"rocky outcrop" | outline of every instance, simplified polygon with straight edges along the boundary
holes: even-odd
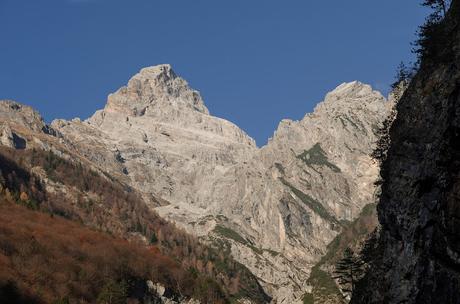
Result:
[[[48,132],[49,128],[45,123],[39,113],[32,108],[28,106],[20,104],[16,102],[9,100],[0,100],[0,121],[7,121],[14,124],[18,126],[22,126],[32,131],[37,132]]]
[[[459,25],[460,1],[453,1],[451,11],[431,39],[436,39],[436,43],[431,43],[429,52],[424,52],[420,69],[397,106],[398,115],[390,131],[391,144],[387,158],[382,167],[383,186],[378,212],[381,229],[380,238],[372,267],[354,295],[352,303],[460,303],[460,233],[459,229],[460,173],[460,31]]]
[[[357,82],[343,84],[327,95],[325,101],[319,104],[313,113],[307,115],[300,121],[283,120],[268,144],[259,149],[248,135],[232,123],[210,115],[198,92],[190,88],[186,81],[176,75],[168,64],[143,69],[128,82],[127,86],[110,95],[106,107],[85,121],[77,119],[71,121],[57,120],[51,124],[59,133],[61,142],[70,150],[75,151],[94,164],[129,184],[142,193],[145,200],[162,216],[176,223],[188,231],[230,253],[256,275],[266,290],[273,296],[276,303],[298,303],[306,288],[310,269],[324,253],[327,245],[341,229],[343,222],[353,220],[365,205],[374,201],[374,182],[378,175],[378,167],[369,157],[376,139],[375,133],[389,112],[390,105],[383,96],[367,85]]]
[[[50,128],[45,123],[39,113],[32,109],[31,107],[20,104],[10,100],[0,100],[0,144],[11,148],[20,149],[25,149],[27,146],[27,140],[20,135],[15,130],[16,128],[29,130],[33,132],[37,132],[41,133],[46,132],[50,132]]]
[[[200,304],[201,302],[197,300],[193,299],[188,299],[180,297],[180,295],[177,295],[172,292],[159,283],[154,283],[151,281],[146,281],[147,289],[144,298],[144,303],[157,304]]]

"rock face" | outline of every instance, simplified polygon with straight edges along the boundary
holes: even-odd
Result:
[[[253,140],[237,127],[229,122],[210,116],[200,97],[199,93],[189,88],[186,82],[174,74],[168,64],[144,69],[130,80],[127,86],[110,95],[105,109],[97,112],[89,119],[83,122],[76,120],[70,122],[60,121],[53,122],[53,126],[63,131],[68,140],[79,143],[76,147],[98,164],[112,168],[116,172],[126,174],[136,187],[145,193],[156,193],[167,199],[193,206],[203,202],[197,198],[201,191],[197,186],[203,186],[203,192],[216,174],[221,174],[225,168],[248,159],[256,148]]]
[[[26,106],[10,100],[0,100],[0,120],[5,121],[9,121],[14,123],[19,126],[22,126],[32,131],[37,132],[48,132],[49,129],[38,112],[28,106]]]
[[[375,132],[387,115],[391,106],[380,93],[373,91],[371,87],[358,82],[343,84],[327,95],[324,102],[320,103],[312,114],[308,114],[300,121],[283,120],[270,143],[259,149],[246,133],[230,122],[210,115],[198,92],[190,88],[186,81],[176,75],[168,64],[143,69],[129,81],[127,86],[110,95],[106,107],[87,120],[55,120],[52,125],[68,148],[77,152],[96,165],[127,182],[142,193],[145,199],[158,213],[206,241],[232,252],[233,256],[253,272],[276,303],[299,303],[305,290],[310,269],[325,251],[326,246],[341,229],[343,221],[352,221],[365,205],[374,201],[374,183],[378,175],[378,167],[369,157],[376,139]],[[159,196],[164,200],[152,199]]]
[[[0,120],[2,123],[0,126],[0,144],[11,148],[20,149],[25,149],[27,146],[27,140],[12,130],[11,127],[15,128],[31,130],[32,132],[45,133],[53,132],[45,123],[39,113],[30,107],[15,102],[10,100],[0,100]]]
[[[434,37],[437,41],[423,57],[421,68],[397,106],[398,116],[391,129],[391,146],[388,152],[388,156],[382,167],[383,182],[381,199],[378,207],[379,219],[382,226],[377,251],[381,254],[376,257],[372,267],[353,297],[352,303],[460,303],[460,232],[459,227],[460,171],[460,31],[458,22],[460,14],[460,1],[453,1],[451,11]]]

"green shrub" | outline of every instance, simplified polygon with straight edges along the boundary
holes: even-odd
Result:
[[[314,298],[312,294],[308,293],[306,293],[303,298],[303,304],[314,304]]]
[[[339,221],[334,217],[336,216],[331,215],[321,203],[313,198],[307,194],[294,187],[294,186],[285,180],[286,179],[280,178],[281,182],[287,186],[300,200],[316,213],[324,219],[334,224],[336,224],[340,225]]]
[[[306,165],[311,167],[313,165],[321,166],[325,166],[329,168],[336,173],[341,172],[340,168],[339,168],[328,160],[328,159],[325,152],[321,147],[319,143],[316,143],[313,147],[308,150],[305,150],[304,152],[297,156],[297,158],[303,161]]]
[[[128,296],[128,284],[124,281],[118,282],[111,280],[105,284],[102,289],[98,296],[97,301],[98,304],[125,304]]]
[[[219,225],[218,225],[214,228],[214,232],[226,238],[231,239],[244,245],[248,245],[250,243],[245,239],[239,234],[235,231],[230,228]]]
[[[152,232],[151,236],[150,237],[150,244],[156,244],[158,241],[158,239],[155,233],[156,232]]]

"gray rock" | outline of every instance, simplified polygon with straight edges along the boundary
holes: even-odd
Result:
[[[8,100],[0,100],[0,121],[8,121],[27,128],[33,131],[38,132],[43,132],[48,129],[48,128],[40,114],[32,108],[14,101]]]
[[[208,242],[220,244],[257,276],[264,287],[274,298],[275,303],[301,303],[310,269],[324,253],[327,245],[341,229],[341,221],[353,220],[363,207],[374,200],[374,183],[378,175],[378,167],[369,156],[376,140],[375,132],[389,112],[390,105],[381,94],[358,82],[343,84],[327,95],[325,101],[319,104],[313,113],[307,115],[300,121],[283,120],[268,144],[259,149],[246,133],[230,122],[210,115],[198,92],[190,88],[186,81],[176,75],[168,64],[143,69],[129,81],[127,86],[110,95],[106,107],[85,121],[74,120],[70,121],[57,120],[52,123],[53,128],[59,131],[67,145],[94,163],[124,180],[144,194],[144,198],[161,215]],[[161,206],[149,199],[154,195],[172,203]]]

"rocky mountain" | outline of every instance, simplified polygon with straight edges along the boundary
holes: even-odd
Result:
[[[420,69],[403,96],[397,106],[398,115],[390,131],[390,146],[387,157],[382,166],[382,193],[378,207],[378,214],[381,227],[380,237],[376,246],[374,261],[370,270],[353,296],[352,303],[460,303],[460,240],[459,233],[460,155],[460,26],[460,1],[453,0],[451,5],[451,9],[444,20],[426,25],[425,36],[422,42]]]
[[[355,219],[365,205],[374,202],[374,185],[380,168],[369,157],[376,141],[376,131],[389,113],[392,104],[369,86],[358,82],[342,84],[333,91],[309,114],[299,121],[283,120],[267,145],[261,148],[243,131],[230,122],[210,115],[198,92],[189,87],[186,81],[176,75],[168,64],[143,69],[129,80],[128,84],[109,96],[105,107],[86,120],[75,119],[71,121],[55,120],[45,133],[53,133],[65,149],[73,152],[92,165],[136,189],[147,203],[162,217],[171,221],[205,241],[232,255],[254,273],[264,288],[274,299],[274,303],[298,303],[307,288],[310,269],[326,251],[326,247],[342,229],[343,225]],[[12,143],[6,129],[5,142]]]

